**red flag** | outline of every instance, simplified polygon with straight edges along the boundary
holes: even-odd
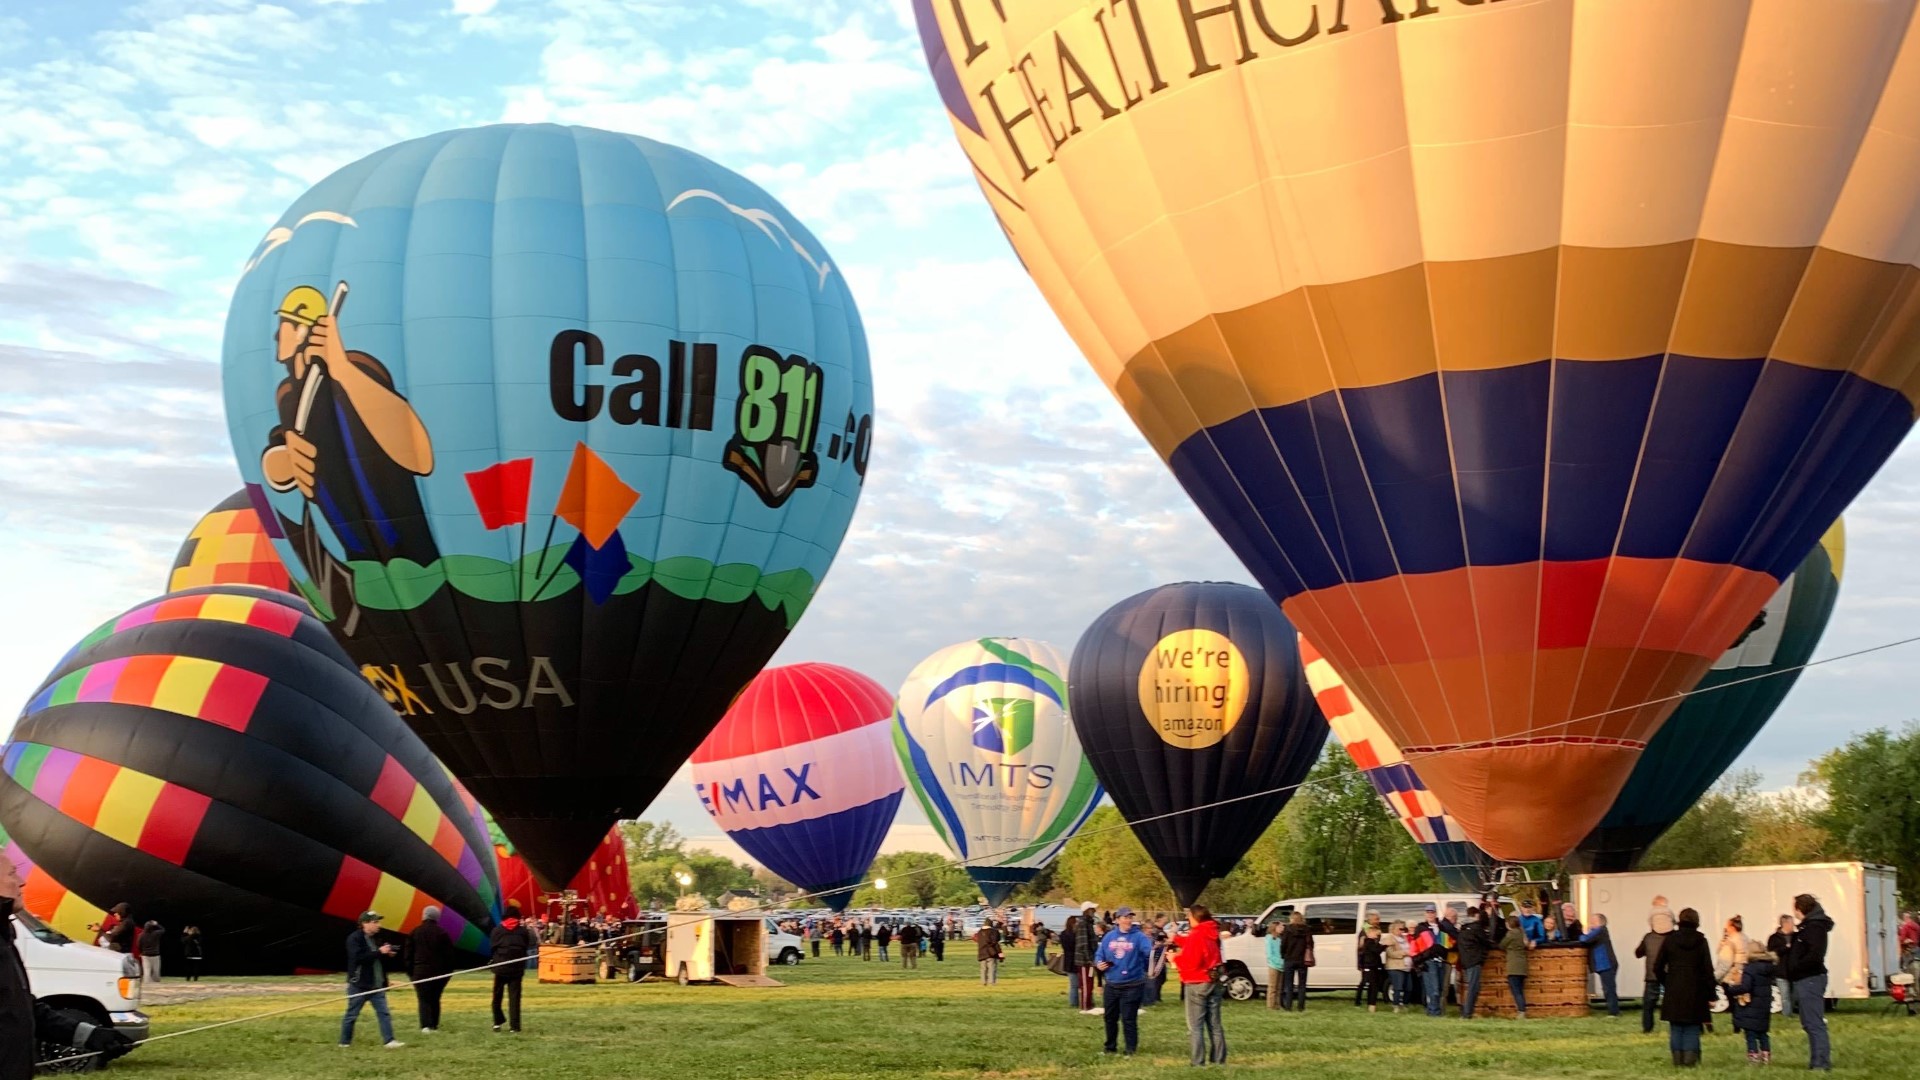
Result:
[[[488,530],[526,524],[533,460],[529,457],[501,462],[487,468],[466,473],[465,478],[484,525]]]

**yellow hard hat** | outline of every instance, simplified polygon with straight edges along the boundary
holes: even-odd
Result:
[[[304,285],[294,287],[285,296],[277,312],[281,318],[309,326],[315,325],[318,319],[328,314],[326,298],[318,289]]]

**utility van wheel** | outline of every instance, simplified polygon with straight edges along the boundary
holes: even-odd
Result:
[[[1229,976],[1226,985],[1226,996],[1235,1001],[1243,1002],[1253,999],[1257,993],[1257,987],[1251,976],[1243,972],[1235,972]]]

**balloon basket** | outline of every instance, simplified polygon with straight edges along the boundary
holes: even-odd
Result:
[[[1584,1017],[1590,1014],[1588,987],[1588,949],[1575,947],[1534,949],[1528,952],[1528,971],[1524,988],[1529,1018],[1550,1018]],[[1506,979],[1506,960],[1503,952],[1496,950],[1489,953],[1482,970],[1481,986],[1475,1009],[1475,1017],[1512,1018],[1516,1012]]]
[[[540,952],[538,968],[538,980],[542,983],[571,984],[591,984],[596,982],[598,977],[598,950],[591,948],[568,948],[556,946],[543,946]]]

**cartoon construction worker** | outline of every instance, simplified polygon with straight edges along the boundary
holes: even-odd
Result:
[[[318,511],[340,543],[347,560],[387,563],[401,557],[424,567],[439,558],[414,478],[432,472],[433,448],[426,429],[408,401],[395,390],[391,374],[376,357],[344,348],[327,298],[316,288],[299,285],[288,292],[277,311],[276,358],[288,370],[275,391],[279,423],[270,433],[260,463],[269,486],[279,491],[297,490],[309,501],[299,523],[289,522],[289,536],[317,581],[324,576],[322,544],[310,524],[311,511]],[[335,297],[346,296],[343,282]]]

